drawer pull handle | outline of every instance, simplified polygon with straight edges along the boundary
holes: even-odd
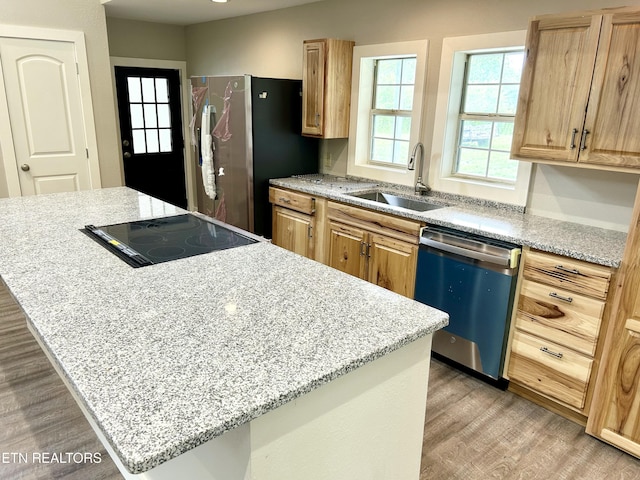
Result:
[[[554,292],[550,292],[549,295],[551,297],[570,303],[573,301],[572,297],[567,297],[559,295],[558,294]]]
[[[279,200],[284,203],[290,204],[291,202],[291,200],[287,198],[283,197],[280,197]]]
[[[550,350],[546,347],[540,347],[540,351],[560,359],[563,358],[563,354],[562,353],[554,352]]]
[[[571,269],[564,267],[561,265],[556,265],[555,268],[561,271],[577,275],[581,275],[579,271],[575,269]]]

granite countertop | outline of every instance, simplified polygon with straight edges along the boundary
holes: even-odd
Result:
[[[179,214],[184,211],[124,187],[62,194],[0,199],[0,274],[27,315],[29,325],[124,464],[133,473],[141,473],[391,351],[447,325],[447,314],[265,242],[134,269],[79,231],[85,224],[102,225]]]
[[[426,212],[418,212],[352,197],[351,194],[379,190],[410,198],[418,198],[410,188],[378,183],[356,178],[347,178],[319,174],[270,180],[272,185],[293,189],[333,200],[424,222],[428,224],[452,228],[461,231],[476,234],[610,267],[619,267],[623,254],[627,235],[623,232],[588,226],[524,213],[524,209],[494,202],[478,201],[465,197],[434,192],[422,198],[444,207]]]

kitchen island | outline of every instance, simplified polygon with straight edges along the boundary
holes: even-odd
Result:
[[[110,189],[0,200],[0,274],[27,315],[29,328],[70,389],[125,478],[313,479],[368,478],[418,478],[428,372],[431,334],[448,323],[444,313],[264,242],[134,269],[78,230],[87,224],[102,225],[179,214],[184,211],[124,187]]]

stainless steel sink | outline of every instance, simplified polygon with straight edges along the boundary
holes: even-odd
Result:
[[[421,212],[442,208],[444,207],[444,205],[440,205],[421,200],[407,198],[383,192],[367,192],[369,193],[351,194],[350,196],[372,201],[393,206]]]

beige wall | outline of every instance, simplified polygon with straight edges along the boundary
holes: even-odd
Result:
[[[107,23],[109,54],[113,57],[121,57],[168,60],[186,61],[186,46],[185,27],[107,17]]]
[[[580,0],[394,0],[327,0],[272,12],[188,26],[186,30],[189,75],[206,75],[247,73],[258,76],[289,78],[301,78],[302,62],[302,40],[329,37],[352,39],[358,45],[420,39],[428,39],[430,43],[428,64],[423,142],[426,148],[426,158],[430,158],[442,41],[444,37],[526,29],[529,18],[534,15],[640,4],[638,0]],[[599,173],[594,171],[581,172],[579,177],[585,181],[579,184],[571,181],[572,170],[542,166],[534,168],[529,207],[538,214],[626,230],[630,218],[638,176],[629,174],[606,175],[602,180]],[[346,171],[346,140],[332,140],[323,144],[323,149],[331,152],[334,163],[328,172],[344,175]],[[596,211],[590,206],[596,197],[603,206]]]
[[[115,109],[110,69],[104,8],[97,0],[0,0],[0,23],[6,25],[16,25],[82,31],[85,36],[94,112],[102,185],[106,187],[123,185],[118,150],[118,137],[116,133]],[[6,193],[6,176],[0,163],[0,196]]]

